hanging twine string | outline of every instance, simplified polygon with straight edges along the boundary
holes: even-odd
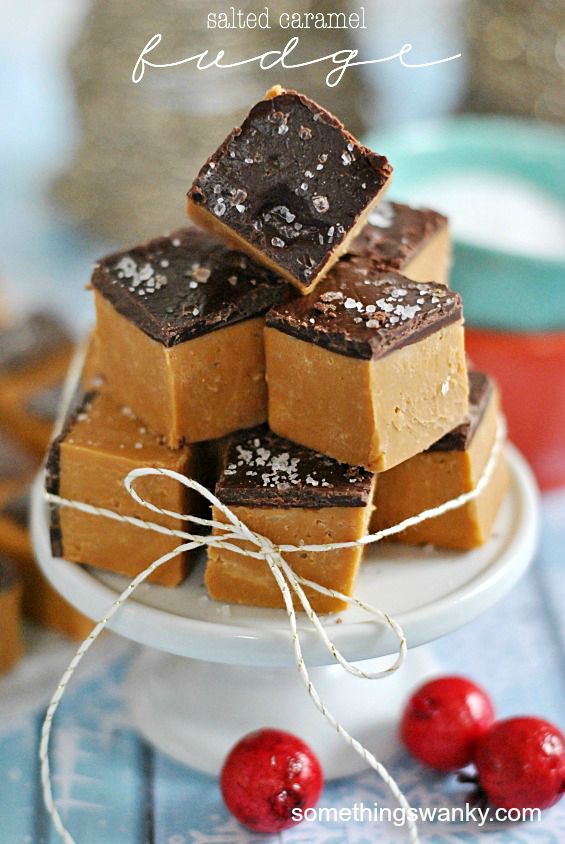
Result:
[[[64,825],[53,797],[49,756],[49,749],[54,717],[70,681],[80,662],[114,616],[142,583],[158,569],[179,555],[197,548],[212,547],[223,549],[254,558],[267,564],[281,592],[289,622],[296,667],[313,703],[326,720],[349,745],[381,778],[404,811],[411,844],[419,844],[418,830],[413,811],[399,786],[383,764],[365,747],[347,731],[322,701],[312,681],[304,660],[294,604],[293,595],[334,660],[347,672],[362,679],[373,680],[389,675],[400,668],[406,656],[407,644],[401,626],[386,613],[364,602],[299,576],[286,561],[283,554],[295,552],[320,552],[359,547],[378,542],[413,526],[461,507],[478,497],[487,485],[495,468],[506,434],[505,422],[501,416],[492,448],[480,478],[474,489],[380,531],[355,541],[312,545],[276,545],[266,537],[253,531],[209,490],[198,482],[171,470],[147,467],[133,470],[124,480],[125,489],[138,504],[157,514],[192,523],[216,532],[205,536],[179,530],[45,492],[45,499],[51,504],[110,519],[180,539],[181,543],[174,549],[153,562],[133,579],[116,599],[79,647],[61,678],[47,709],[41,732],[39,755],[44,803],[57,832],[64,844],[77,844]],[[398,639],[398,651],[393,663],[377,672],[367,672],[346,660],[331,640],[318,616],[312,608],[303,587],[359,607],[376,621],[387,625]],[[164,509],[145,499],[135,490],[134,483],[140,477],[165,476],[202,495],[226,518],[227,522],[201,518]],[[251,548],[241,548],[240,542],[250,543]]]

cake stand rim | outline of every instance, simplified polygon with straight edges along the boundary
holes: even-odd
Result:
[[[413,648],[447,635],[477,617],[510,590],[524,573],[534,557],[539,535],[539,495],[532,471],[526,461],[514,446],[506,444],[505,449],[512,485],[520,500],[520,518],[512,522],[511,544],[495,561],[466,584],[431,602],[395,615],[395,619],[403,627],[409,647]],[[130,601],[123,606],[109,625],[113,631],[140,643],[173,654],[219,663],[289,667],[294,664],[290,630],[283,627],[287,615],[280,610],[281,627],[257,627],[229,625],[216,621],[184,617],[160,608]],[[31,532],[36,559],[49,582],[70,603],[92,619],[99,619],[118,595],[114,590],[97,579],[84,567],[52,556],[50,549],[47,505],[43,497],[44,474],[42,470],[34,482],[31,499]],[[374,621],[332,624],[329,635],[349,661],[362,661],[392,654],[396,649],[395,638],[386,627],[376,628]],[[305,657],[311,665],[331,665],[333,661],[313,630],[300,631]]]

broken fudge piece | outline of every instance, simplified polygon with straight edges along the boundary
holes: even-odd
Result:
[[[357,540],[365,534],[369,523],[374,475],[361,468],[347,466],[280,438],[263,426],[252,431],[240,432],[230,436],[225,453],[223,469],[216,487],[216,495],[250,528],[277,543],[294,544],[317,544]],[[284,607],[282,596],[266,563],[225,549],[209,548],[206,584],[212,598],[230,603],[269,607]],[[311,552],[288,553],[284,556],[297,574],[351,596],[363,549],[353,548],[317,553]],[[348,606],[343,601],[305,589],[312,606],[318,612],[336,612]],[[213,507],[213,518],[226,522],[222,513]]]
[[[390,181],[392,169],[386,158],[361,145],[334,116],[302,94],[276,86],[253,108],[240,128],[236,128],[203,166],[188,193],[188,214],[199,224],[214,231],[278,273],[304,293],[312,290],[359,232]]]
[[[67,371],[73,349],[73,343],[66,329],[58,319],[46,313],[36,313],[0,331],[0,424],[37,453],[42,456],[47,448],[56,416],[63,381]]]
[[[133,501],[123,485],[124,479],[132,469],[146,466],[166,468],[194,478],[197,471],[195,449],[187,445],[175,451],[167,447],[135,417],[130,408],[117,405],[105,392],[87,394],[71,415],[59,437],[53,442],[48,456],[46,486],[48,491],[65,498],[82,502],[180,530],[185,529],[185,521],[153,513]],[[175,548],[181,540],[138,527],[55,504],[51,508],[51,545],[55,556],[133,577],[159,557]],[[150,476],[138,479],[136,490],[147,499],[164,509],[190,514],[196,505],[192,494],[182,485],[165,477]],[[183,580],[188,570],[188,559],[185,553],[157,570],[149,581],[173,587]]]
[[[238,429],[251,427],[265,420],[267,407],[263,339],[264,314],[274,304],[284,301],[293,293],[292,288],[240,252],[229,249],[206,233],[190,227],[104,259],[95,268],[91,284],[95,287],[99,365],[109,390],[122,404],[126,404],[158,434],[164,435],[169,445],[176,447],[180,441],[195,442],[219,437]]]
[[[21,598],[22,586],[16,563],[7,557],[0,556],[0,673],[11,670],[19,661],[23,654],[23,644],[21,630]]]
[[[374,501],[375,507],[371,522],[371,533],[399,523],[409,517],[447,501],[475,488],[487,463],[496,437],[499,411],[498,392],[492,380],[482,373],[470,372],[469,412],[466,421],[445,435],[424,452],[379,475]],[[439,547],[459,549],[471,549],[484,543],[488,538],[508,483],[507,471],[504,456],[501,451],[489,481],[479,496],[462,507],[438,517],[429,519],[389,538],[407,544],[431,544]]]
[[[353,260],[370,258],[375,269],[381,271],[394,270],[415,281],[434,281],[448,286],[451,255],[451,248],[447,217],[433,210],[413,208],[407,205],[384,200],[369,216],[368,222],[348,248],[348,253],[342,260]]]
[[[396,273],[375,273],[371,268],[340,262],[320,287],[310,295],[272,309],[267,316],[265,336],[269,405],[269,425],[274,432],[349,464],[362,465],[372,471],[383,471],[422,451],[465,418],[468,405],[468,387],[463,342],[462,303],[458,294],[441,285],[411,281]]]

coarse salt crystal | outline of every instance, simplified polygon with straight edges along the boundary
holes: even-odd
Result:
[[[327,196],[316,195],[311,199],[315,209],[321,214],[326,213],[329,209],[330,206]]]
[[[347,297],[344,303],[344,307],[347,309],[355,309],[362,313],[363,307],[362,303],[356,300],[351,297]]]
[[[213,208],[213,212],[216,216],[221,217],[225,214],[226,209],[226,205],[224,200],[220,197],[215,203]]]
[[[386,300],[385,298],[380,298],[382,299],[377,300],[376,304],[378,308],[386,313],[391,313],[394,309],[394,305]]]

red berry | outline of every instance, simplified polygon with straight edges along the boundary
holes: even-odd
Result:
[[[476,763],[480,785],[491,803],[503,809],[547,808],[558,802],[565,790],[565,737],[555,726],[541,719],[530,717],[519,717],[497,722],[477,744]]]
[[[295,825],[301,821],[292,815],[292,809],[305,810],[316,805],[323,787],[323,773],[317,758],[309,747],[297,737],[277,729],[261,729],[242,738],[228,754],[221,773],[220,783],[223,797],[228,808],[240,822],[253,831],[267,833],[275,833]]]
[[[401,723],[401,739],[412,755],[425,765],[443,772],[449,772],[465,766],[471,762],[477,741],[489,728],[494,720],[494,710],[490,699],[482,689],[463,677],[448,676],[431,681],[420,687],[408,701]]]

